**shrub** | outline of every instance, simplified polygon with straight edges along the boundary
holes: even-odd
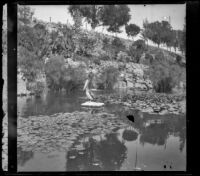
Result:
[[[107,61],[110,60],[110,56],[104,52],[103,52],[99,55],[98,59],[99,57],[99,60]]]
[[[161,92],[170,93],[174,87],[180,83],[180,81],[186,82],[185,72],[186,72],[184,68],[181,67],[177,64],[170,64],[169,62],[165,61],[159,61],[155,60],[150,66],[148,73],[150,78],[153,83],[154,88],[156,92]]]
[[[50,60],[46,63],[45,68],[45,72],[47,79],[47,84],[49,88],[55,91],[58,91],[62,89],[63,88],[68,91],[78,88],[83,85],[83,83],[86,77],[86,65],[80,62],[73,62],[73,61],[66,63],[65,64],[64,57],[60,56],[51,56]]]
[[[124,44],[119,38],[115,37],[112,41],[111,44],[111,48],[109,48],[109,52],[111,55],[112,59],[117,59],[117,56],[120,51],[125,51],[126,47]]]
[[[144,40],[138,40],[134,42],[129,48],[128,53],[131,57],[133,62],[139,63],[140,59],[142,55],[146,50],[146,45]]]
[[[117,56],[117,61],[122,62],[130,62],[131,61],[131,57],[129,56],[127,56],[129,55],[125,52],[120,51]]]
[[[180,64],[181,64],[182,58],[181,56],[177,55],[176,58],[177,63]]]
[[[35,85],[33,89],[34,92],[36,96],[40,96],[44,90],[45,88],[45,83],[40,81],[37,81],[35,84]]]
[[[112,46],[118,51],[122,51],[125,50],[126,47],[125,46],[121,40],[118,38],[116,36],[112,42]]]
[[[95,48],[95,46],[97,42],[97,38],[95,38],[95,36],[88,35],[84,34],[83,34],[79,37],[78,42],[77,53],[78,54],[84,56],[91,56],[93,52],[93,51]]]
[[[152,63],[154,59],[152,55],[148,53],[146,53],[145,58],[147,61],[148,59],[150,63]]]
[[[97,88],[102,89],[113,89],[114,85],[117,81],[119,73],[118,68],[116,66],[108,64],[106,64],[101,66],[98,73],[96,77],[95,83],[97,86]]]
[[[35,81],[36,78],[38,73],[42,70],[44,69],[43,66],[44,65],[42,60],[40,60],[35,56],[33,52],[27,50],[25,47],[19,46],[18,49],[18,60],[17,58],[18,65],[24,77],[30,82]]]
[[[94,64],[99,65],[101,64],[101,62],[99,58],[94,58],[93,60]]]
[[[160,61],[166,60],[165,59],[165,57],[162,51],[158,51],[155,55],[155,60]]]

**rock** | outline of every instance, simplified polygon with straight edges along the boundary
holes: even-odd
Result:
[[[151,107],[147,107],[149,108],[142,109],[142,112],[153,112],[153,109]]]
[[[134,83],[129,81],[127,83],[127,87],[129,88],[133,88],[134,87]]]
[[[134,87],[141,90],[147,90],[147,87],[143,84],[136,82],[138,83],[135,83]]]
[[[168,110],[170,112],[172,112],[176,110],[172,104],[170,104]]]
[[[186,112],[186,101],[184,100],[185,101],[181,101],[179,104],[179,112],[185,114]]]
[[[157,106],[158,107],[153,107],[154,112],[158,112],[156,113],[160,112],[161,108]]]
[[[168,113],[168,111],[167,110],[163,110],[159,112],[159,115],[164,115]]]
[[[131,107],[131,104],[127,102],[124,102],[123,105],[130,107]]]

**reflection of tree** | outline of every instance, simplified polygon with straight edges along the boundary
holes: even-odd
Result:
[[[185,145],[186,137],[186,120],[185,116],[180,116],[178,117],[174,117],[172,121],[172,119],[168,120],[167,120],[164,122],[168,125],[169,131],[169,133],[175,136],[178,136],[179,138],[180,144],[179,148],[181,152],[182,152]]]
[[[20,148],[18,148],[17,153],[17,161],[18,165],[23,166],[24,166],[25,163],[32,158],[33,158],[34,154],[32,151],[22,151],[22,149]]]
[[[117,133],[106,134],[106,140],[101,140],[98,146],[98,150],[97,150],[100,160],[102,163],[102,170],[116,170],[120,168],[123,162],[126,158],[126,153],[127,149],[125,145],[120,141],[119,141],[117,137]]]
[[[116,170],[120,168],[122,164],[126,157],[126,151],[127,149],[123,143],[117,138],[117,134],[115,133],[111,133],[113,134],[108,134],[104,137],[107,139],[102,139],[98,141],[92,138],[89,138],[89,141],[85,143],[85,147],[84,154],[78,154],[80,153],[76,150],[72,150],[68,152],[67,157],[67,170],[70,171],[74,170],[72,171],[86,170],[84,171],[91,170],[89,171],[96,170]],[[76,158],[74,159],[70,159],[70,156],[76,156]]]
[[[68,152],[67,155],[67,171],[78,171],[85,170],[85,171],[89,170],[91,171],[96,170],[100,170],[102,169],[98,166],[94,166],[93,164],[94,160],[94,150],[96,149],[97,141],[92,138],[89,138],[89,140],[85,145],[85,150],[81,152],[83,152],[83,154],[80,154],[78,150],[74,149]],[[75,156],[77,158],[73,159],[70,159],[71,156]]]
[[[67,112],[72,112],[78,109],[77,108],[79,105],[80,107],[80,102],[77,101],[79,96],[81,96],[80,93],[73,94],[67,95],[64,92],[60,93],[55,93],[49,92],[46,96],[45,98],[33,98],[26,102],[26,105],[27,106],[23,107],[25,111],[23,115],[28,116],[46,114],[44,115],[56,114],[54,113],[64,112],[69,111]]]
[[[180,141],[180,145],[179,148],[181,152],[182,152],[185,145],[186,137],[186,121],[184,117],[181,117],[177,122],[174,128],[174,133],[178,133],[178,134],[180,138],[179,137]]]
[[[168,135],[168,131],[169,131],[165,123],[161,124],[152,124],[143,130],[142,134],[140,138],[140,142],[143,143],[147,142],[151,144],[164,145],[166,142]]]
[[[133,130],[130,126],[130,128],[124,130],[122,136],[123,139],[127,141],[135,141],[137,139],[138,135],[138,133],[134,131],[134,128]]]
[[[180,144],[179,148],[181,152],[182,152],[185,145],[186,137],[186,131],[185,130],[181,133],[180,134]]]
[[[166,142],[167,138],[170,134],[173,135],[178,136],[180,140],[180,151],[182,151],[185,145],[186,137],[186,125],[185,116],[175,116],[172,118],[171,116],[173,115],[167,115],[169,116],[162,117],[162,123],[156,123],[156,121],[148,126],[149,127],[143,127],[145,126],[141,125],[141,122],[137,123],[138,122],[134,123],[134,127],[141,133],[140,141],[143,145],[146,142],[151,144],[164,145]],[[156,119],[153,117],[148,117],[147,119],[154,121]],[[146,121],[145,118],[144,119],[140,119],[140,121],[142,120],[143,122]]]

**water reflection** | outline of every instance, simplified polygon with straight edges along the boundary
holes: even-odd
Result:
[[[140,140],[141,144],[149,143],[155,145],[166,145],[166,142],[170,134],[171,135],[178,136],[180,140],[180,144],[179,148],[181,152],[182,152],[185,145],[186,137],[186,122],[184,117],[179,117],[167,119],[167,117],[161,120],[157,119],[151,120],[146,121],[145,126],[145,128],[142,128]]]
[[[164,122],[163,124],[152,124],[147,127],[144,129],[142,134],[140,138],[141,145],[142,144],[143,144],[147,142],[148,143],[155,145],[155,144],[160,145],[165,145],[166,143],[166,141],[168,137],[168,131],[167,126]]]
[[[72,112],[77,110],[81,110],[81,108],[80,104],[85,101],[84,93],[83,92],[79,92],[75,94],[66,95],[65,93],[59,93],[61,94],[55,93],[48,93],[45,97],[39,98],[34,97],[34,96],[26,98],[26,102],[22,104],[22,100],[25,100],[25,98],[18,98],[18,111],[20,115],[24,117],[36,115],[51,115],[56,113],[65,112]]]
[[[36,115],[51,115],[56,113],[67,112],[79,111],[84,110],[88,110],[81,107],[81,103],[85,102],[87,99],[84,91],[77,91],[75,92],[70,93],[72,94],[67,94],[64,92],[61,93],[49,92],[40,98],[37,98],[33,96],[27,97],[19,97],[17,98],[18,104],[18,115],[25,117]],[[98,97],[103,94],[108,95],[115,92],[106,91],[108,92],[102,91],[95,91],[96,96]],[[113,111],[118,108],[123,106],[119,105],[118,107],[110,105],[104,108],[106,108],[106,110]],[[117,92],[117,94],[124,94],[124,91],[119,91],[121,92]]]
[[[85,148],[83,152],[77,151],[79,150],[74,149],[68,152],[67,157],[67,170],[70,171],[81,171],[79,170],[85,171],[89,170],[90,171],[99,170],[103,171],[110,170],[119,170],[121,166],[125,159],[126,159],[127,149],[123,142],[119,140],[118,135],[118,133],[109,133],[111,134],[107,134],[103,137],[101,136],[99,140],[96,139],[92,137],[89,137],[88,141],[83,144]],[[76,158],[71,157],[76,155]]]
[[[185,133],[185,119],[181,117],[174,119],[160,121],[146,120],[150,125],[145,126],[146,123],[137,123],[126,128],[116,129],[116,132],[106,134],[96,135],[91,134],[85,135],[79,135],[67,152],[67,154],[64,153],[57,156],[58,160],[66,163],[66,168],[57,166],[54,162],[54,158],[50,157],[51,153],[43,154],[43,159],[41,158],[41,154],[37,154],[37,151],[34,152],[30,151],[22,151],[18,148],[18,166],[20,166],[21,171],[32,170],[48,171],[51,167],[52,163],[54,163],[56,169],[60,171],[94,171],[117,170],[168,170],[170,167],[175,170],[185,170],[185,140],[186,142]],[[46,163],[40,165],[36,164],[41,160]],[[63,155],[67,155],[64,160]],[[144,118],[147,118],[145,114]]]
[[[138,135],[139,134],[135,131],[133,131],[135,130],[131,128],[129,129],[125,129],[122,135],[122,138],[127,141],[135,141],[137,139]]]
[[[32,158],[33,158],[34,154],[32,151],[24,151],[19,147],[17,150],[17,162],[19,166],[24,166],[26,162]]]
[[[63,137],[68,129],[77,128],[73,131],[73,135],[77,137],[77,139],[73,139],[73,143],[67,152],[60,152],[56,157],[59,162],[55,163],[53,158],[48,156],[52,154],[46,153],[40,154],[41,151],[22,151],[19,146],[18,151],[18,166],[20,166],[20,171],[36,170],[47,171],[52,169],[60,171],[80,171],[97,170],[101,171],[106,170],[137,170],[137,168],[141,168],[143,170],[160,170],[167,169],[168,165],[173,167],[174,170],[185,170],[186,166],[185,150],[186,140],[186,123],[185,116],[175,115],[166,115],[162,116],[149,114],[133,109],[125,107],[120,104],[109,104],[102,108],[81,108],[81,103],[85,101],[84,91],[66,96],[61,94],[47,94],[47,96],[40,99],[32,98],[27,99],[19,98],[18,103],[19,101],[18,109],[23,117],[42,115],[51,115],[56,113],[65,112],[83,111],[87,112],[86,116],[82,117],[81,113],[76,115],[75,121],[64,119],[57,126],[62,134],[60,138],[53,139],[51,134],[45,131],[49,136],[49,138],[43,139],[45,147],[51,138],[54,143],[62,144]],[[126,117],[128,115],[134,115],[134,123],[130,122]],[[105,134],[92,133],[96,129],[101,131],[101,132],[105,130]],[[114,114],[115,119],[109,118],[109,114]],[[119,126],[124,123],[128,125],[126,128]],[[106,128],[112,129],[112,133],[107,132]],[[84,128],[82,121],[86,120],[87,120]],[[95,115],[99,114],[102,113],[98,119]],[[62,128],[64,124],[68,124],[66,128]],[[39,160],[40,163],[45,162],[44,164],[38,164]],[[52,130],[55,125],[53,122]],[[54,167],[51,167],[53,162]],[[55,120],[54,116],[51,117]]]

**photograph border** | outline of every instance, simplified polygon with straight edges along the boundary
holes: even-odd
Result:
[[[7,18],[8,26],[7,31],[8,41],[7,52],[8,59],[7,57],[8,64],[7,68],[8,76],[8,136],[8,173],[16,173],[20,175],[25,174],[41,174],[43,175],[47,174],[60,175],[66,172],[21,172],[17,172],[17,4],[28,5],[44,5],[53,4],[51,5],[71,4],[72,1],[29,1],[31,2],[23,1],[16,2],[7,4],[8,13]],[[68,172],[66,173],[73,174],[91,174],[91,173],[99,175],[112,174],[123,175],[127,175],[133,173],[137,175],[140,174],[144,175],[148,174],[152,175],[158,174],[167,175],[171,174],[184,175],[191,175],[192,167],[191,160],[191,146],[189,145],[191,142],[191,119],[193,111],[190,108],[192,101],[188,95],[191,95],[194,91],[191,85],[191,81],[195,78],[196,72],[194,74],[194,69],[199,70],[197,67],[196,61],[190,63],[190,58],[195,58],[195,54],[198,50],[198,46],[194,46],[194,42],[197,38],[196,34],[199,35],[197,25],[200,21],[197,18],[199,11],[199,5],[198,1],[193,2],[181,1],[144,1],[123,1],[123,4],[174,4],[181,4],[186,2],[186,53],[187,62],[186,67],[186,76],[187,80],[186,99],[187,108],[186,113],[186,122],[187,140],[186,145],[187,171],[169,171],[162,172],[154,171],[147,171],[139,173],[132,171],[123,171],[115,172],[111,171],[101,172]],[[122,4],[118,1],[98,1],[97,3],[104,4]],[[92,4],[97,2],[93,1],[73,1],[73,5],[81,2],[81,4]]]

